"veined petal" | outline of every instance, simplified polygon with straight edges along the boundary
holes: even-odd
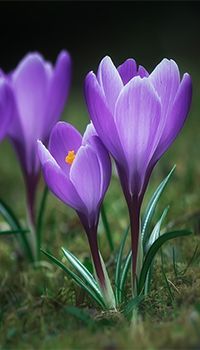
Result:
[[[137,69],[137,65],[135,60],[131,58],[129,58],[117,68],[120,75],[125,86],[133,77],[138,76],[142,77],[140,78],[146,77],[149,75],[145,68],[143,66],[139,66]]]
[[[83,203],[77,193],[73,185],[60,167],[50,153],[42,143],[38,140],[38,154],[41,162],[44,178],[46,183],[49,188],[54,194],[57,197],[66,204],[77,210],[81,212],[86,213],[86,209]]]
[[[42,58],[39,54],[29,54],[23,59],[15,71],[12,76],[12,80],[13,90],[15,94],[15,98],[18,111],[18,116],[20,120],[24,134],[26,138],[27,146],[30,142],[34,142],[42,135],[43,121],[45,116],[47,101],[48,75],[45,68],[45,64]]]
[[[100,195],[102,200],[106,192],[110,182],[111,177],[111,173],[112,169],[110,157],[108,153],[98,136],[93,136],[91,140],[91,144],[97,156],[99,162],[101,175],[101,193]]]
[[[50,137],[49,144],[49,150],[53,157],[66,174],[66,176],[69,172],[71,165],[66,162],[65,159],[68,154],[69,151],[74,151],[75,153],[76,154],[82,142],[82,137],[80,133],[71,125],[69,123],[63,122],[58,122],[54,127],[52,130]]]
[[[141,65],[139,65],[138,70],[138,74],[141,78],[146,77],[150,76],[149,75],[148,71]]]
[[[87,76],[85,82],[85,96],[88,109],[91,118],[96,131],[101,140],[109,151],[113,156],[114,158],[118,158],[122,161],[124,158],[123,150],[120,142],[119,137],[114,120],[113,116],[110,112],[107,106],[106,102],[105,97],[95,75],[92,71]]]
[[[168,112],[165,125],[160,141],[156,150],[152,162],[156,162],[169,147],[175,139],[181,130],[183,126],[189,111],[191,103],[192,97],[192,83],[191,78],[189,74],[185,73],[181,82],[174,100],[172,105]]]
[[[82,145],[85,145],[90,142],[90,140],[93,136],[97,136],[97,134],[92,122],[90,122],[87,126],[82,139]]]
[[[161,99],[162,113],[162,117],[165,118],[173,102],[179,86],[180,82],[180,75],[179,70],[177,65],[173,60],[163,59],[160,64],[158,64],[154,71],[150,74],[149,78],[151,82],[154,86],[158,94]]]
[[[159,141],[160,135],[160,130],[161,108],[160,100],[155,90],[147,78],[135,77],[125,86],[120,95],[116,104],[115,117],[116,124],[121,142],[123,146],[129,168],[130,181],[134,178],[137,183],[137,191],[141,190],[140,189],[142,178],[155,149]]]
[[[87,127],[82,140],[82,145],[85,146],[86,144],[91,145],[96,155],[99,162],[101,175],[101,197],[103,198],[104,195],[108,187],[110,181],[111,175],[111,162],[110,157],[108,152],[105,148],[103,144],[97,134],[92,123],[92,121]]]
[[[50,81],[49,93],[48,98],[48,103],[46,117],[44,125],[44,134],[48,135],[49,131],[59,118],[62,112],[68,96],[71,79],[71,60],[70,56],[66,51],[62,51],[59,55],[56,62]]]
[[[106,98],[107,104],[111,113],[114,112],[115,104],[120,92],[123,87],[123,83],[119,73],[118,72],[112,61],[110,57],[106,56],[107,57],[103,58],[99,65],[97,76],[100,86],[101,86]]]
[[[137,75],[137,65],[135,60],[130,58],[131,59],[128,59],[119,66],[118,67],[117,69],[119,73],[124,84],[125,85],[135,76]]]
[[[95,216],[99,205],[101,193],[101,171],[99,163],[97,156],[91,146],[85,145],[87,146],[81,146],[71,167],[70,172],[70,179],[75,187],[78,194],[87,208],[89,216]]]
[[[13,115],[14,101],[12,91],[5,79],[0,77],[0,141],[7,135]]]

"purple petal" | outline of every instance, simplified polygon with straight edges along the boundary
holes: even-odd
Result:
[[[149,75],[148,71],[142,66],[140,64],[138,70],[138,74],[141,78],[146,77],[150,76]]]
[[[42,58],[39,54],[29,54],[23,59],[13,74],[12,79],[18,113],[18,117],[20,118],[20,122],[27,142],[27,147],[38,138],[42,135],[43,127],[43,121],[45,117],[47,101],[48,79],[46,71],[44,62]],[[15,131],[13,129],[13,134]]]
[[[6,82],[4,78],[0,78],[0,141],[7,135],[13,115],[14,101],[12,92],[9,86]]]
[[[76,154],[82,142],[82,137],[80,133],[71,125],[67,123],[63,122],[58,122],[52,130],[50,137],[49,144],[49,148],[50,152],[55,159],[56,161],[66,174],[68,174],[70,169],[71,165],[66,163],[65,159],[68,154],[69,151],[74,151],[75,153]]]
[[[71,59],[69,55],[66,51],[62,51],[59,55],[53,72],[50,81],[50,88],[48,100],[48,106],[47,117],[45,121],[44,129],[44,133],[48,134],[48,130],[50,130],[53,125],[57,122],[62,112],[68,96],[71,79]]]
[[[92,121],[87,127],[82,140],[82,145],[84,146],[87,144],[91,145],[97,156],[99,162],[101,174],[101,179],[102,183],[101,188],[101,197],[103,198],[104,195],[108,187],[110,181],[111,175],[111,163],[109,155],[107,151],[101,141],[97,135],[97,134],[92,123]]]
[[[177,65],[173,60],[163,59],[161,63],[157,65],[157,66],[154,70],[150,75],[149,78],[158,94],[161,99],[162,110],[162,114],[163,118],[166,118],[167,113],[170,108],[170,107],[173,102],[179,86],[180,82],[180,77],[179,70]]]
[[[112,170],[110,157],[107,151],[103,145],[101,141],[98,136],[93,136],[91,140],[91,144],[93,149],[94,149],[98,159],[100,167],[101,177],[101,193],[100,195],[102,199],[106,192],[110,182],[111,176],[111,172]]]
[[[108,150],[110,151],[114,158],[116,157],[121,159],[124,158],[123,150],[121,146],[118,134],[113,117],[108,108],[106,104],[105,97],[94,73],[90,72],[87,76],[85,82],[85,96],[88,109],[91,118],[94,126],[98,135]]]
[[[120,75],[125,86],[133,77],[134,77],[139,75],[141,78],[146,77],[149,75],[145,68],[143,66],[139,66],[137,69],[137,65],[135,60],[130,58],[131,59],[128,59],[122,64],[117,68]]]
[[[87,146],[81,146],[71,167],[70,172],[70,179],[76,189],[78,194],[87,208],[89,216],[95,216],[96,212],[97,212],[101,197],[102,187],[101,171],[99,163],[97,156],[91,146],[85,145]]]
[[[137,187],[138,192],[140,189],[142,178],[155,149],[159,141],[160,135],[160,125],[161,109],[160,100],[151,84],[147,78],[134,77],[124,88],[120,95],[116,105],[115,115],[115,119],[120,139],[123,146],[129,168],[130,180],[135,178],[133,186]],[[135,187],[132,191],[136,191]]]
[[[57,197],[66,204],[77,210],[86,214],[86,210],[85,206],[78,195],[73,185],[69,179],[63,171],[56,162],[50,153],[42,143],[38,140],[38,153],[42,166],[43,173],[45,181],[49,188],[54,194]]]
[[[97,76],[99,83],[105,95],[106,100],[110,111],[114,113],[115,104],[120,92],[123,87],[123,83],[119,73],[118,72],[112,61],[110,57],[107,56],[100,62],[98,71]]]
[[[189,111],[191,103],[192,97],[192,83],[191,78],[189,74],[185,73],[179,87],[175,98],[173,104],[168,112],[168,114],[166,119],[166,123],[159,143],[153,158],[153,161],[156,162],[161,156],[169,147],[175,139],[181,130],[183,126]]]
[[[88,124],[84,133],[82,140],[82,145],[87,145],[85,144],[90,143],[91,138],[94,138],[92,137],[97,136],[97,134],[95,129],[91,121],[90,124]]]
[[[128,59],[117,68],[120,75],[125,86],[134,76],[138,75],[137,74],[137,65],[135,60],[133,59]]]

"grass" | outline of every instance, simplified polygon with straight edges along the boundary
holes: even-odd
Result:
[[[77,349],[100,349],[107,350],[130,349],[199,349],[200,345],[199,329],[200,325],[200,260],[198,253],[192,258],[196,247],[200,245],[200,173],[199,152],[200,146],[198,117],[200,109],[198,97],[195,93],[191,114],[181,135],[160,162],[154,172],[144,203],[144,207],[154,189],[166,175],[176,162],[177,168],[160,203],[155,219],[160,215],[164,207],[170,204],[171,208],[165,221],[166,228],[188,228],[193,230],[194,234],[187,238],[174,240],[174,245],[168,244],[163,248],[164,272],[161,268],[160,255],[156,261],[152,286],[150,294],[141,304],[138,325],[129,325],[121,314],[101,312],[73,282],[65,277],[62,272],[43,258],[41,265],[36,268],[21,259],[13,237],[1,237],[0,252],[0,349],[40,349],[44,350]],[[65,246],[83,261],[89,259],[89,251],[85,235],[74,212],[49,194],[45,223],[43,248],[48,249],[56,256],[61,256],[60,247]],[[21,221],[25,223],[25,208],[22,177],[13,152],[6,140],[0,147],[1,176],[0,181],[1,196],[15,210]],[[108,218],[111,226],[115,249],[119,246],[121,235],[128,223],[127,209],[120,188],[117,177],[113,176],[111,185],[105,199]],[[87,114],[82,99],[77,94],[71,97],[64,118],[73,123],[82,131],[87,122]],[[101,221],[99,227],[100,246],[105,261],[109,261],[110,253]],[[43,183],[41,179],[38,194],[38,200],[42,193]],[[7,228],[2,218],[0,218],[0,229]],[[175,267],[172,260],[175,254],[176,260]],[[195,87],[200,85],[195,77]]]

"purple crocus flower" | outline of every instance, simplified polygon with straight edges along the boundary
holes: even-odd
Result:
[[[12,92],[8,84],[1,73],[0,71],[0,141],[7,135],[10,124],[12,120],[13,105],[13,101]]]
[[[140,220],[140,209],[144,194],[152,171],[158,160],[174,141],[184,124],[186,118],[188,114],[191,102],[192,90],[191,77],[185,72],[181,81],[179,70],[177,65],[173,60],[163,59],[150,74],[141,66],[137,67],[136,62],[132,59],[126,60],[123,64],[116,68],[109,57],[105,57],[101,62],[99,66],[97,76],[92,72],[88,73],[85,84],[85,91],[86,101],[91,118],[98,135],[115,160],[124,194],[127,202],[130,216],[132,239],[133,265],[133,277],[135,276],[136,270]]]
[[[51,191],[63,202],[76,210],[86,232],[88,239],[98,279],[102,288],[105,288],[105,279],[97,244],[97,229],[99,217],[100,207],[111,178],[111,164],[109,156],[106,150],[98,137],[97,137],[92,125],[88,126],[83,137],[74,127],[67,123],[63,122],[58,122],[52,130],[49,142],[49,151],[39,140],[38,143],[39,156],[45,181]]]
[[[32,53],[25,56],[14,71],[7,75],[7,80],[12,90],[15,105],[13,111],[13,121],[9,129],[9,135],[20,161],[26,185],[28,210],[32,224],[34,225],[35,218],[34,211],[34,203],[36,190],[39,174],[40,165],[37,150],[37,138],[41,139],[46,145],[47,143],[51,129],[61,116],[68,94],[71,77],[71,60],[67,51],[62,51],[58,57],[54,68],[51,63],[44,60],[42,56],[38,53]]]

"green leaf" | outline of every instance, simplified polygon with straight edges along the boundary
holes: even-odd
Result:
[[[102,291],[104,298],[105,303],[108,309],[116,309],[115,295],[114,294],[110,280],[109,276],[108,275],[106,267],[103,259],[100,253],[99,251],[99,253],[100,257],[103,271],[105,279],[105,290],[102,290]]]
[[[65,257],[70,263],[74,268],[89,285],[101,298],[102,296],[101,292],[96,281],[92,275],[80,261],[71,253],[66,249],[62,248],[61,248],[63,253]]]
[[[123,313],[126,318],[130,319],[134,310],[137,309],[139,305],[144,298],[144,296],[140,295],[138,296],[137,296],[128,301],[123,310]]]
[[[151,222],[151,220],[154,214],[156,207],[161,195],[163,192],[176,167],[176,165],[174,165],[174,166],[170,172],[167,176],[160,184],[152,196],[148,204],[142,220],[142,228],[141,232],[143,244],[145,246],[147,239],[148,241],[149,233],[149,229]]]
[[[112,238],[112,236],[110,228],[107,217],[104,203],[102,203],[101,208],[101,214],[102,220],[104,227],[106,235],[109,245],[111,253],[114,251],[114,246]]]
[[[116,264],[115,281],[115,293],[117,305],[119,302],[119,297],[120,281],[122,266],[123,252],[129,230],[129,225],[128,227],[125,231],[120,244],[119,251],[117,257]]]
[[[17,230],[6,230],[0,231],[0,235],[4,235],[17,234],[21,234],[22,232],[25,233],[31,232],[27,229],[21,229]]]
[[[80,277],[70,270],[60,261],[52,255],[49,253],[43,250],[41,250],[51,261],[65,272],[68,276],[74,280],[77,285],[85,290],[90,296],[93,300],[95,300],[98,305],[103,309],[107,308],[105,306],[105,305],[101,299],[101,298],[96,295],[84,282]]]
[[[4,218],[11,228],[13,230],[20,230],[21,232],[21,234],[20,235],[16,235],[16,237],[19,237],[19,243],[22,245],[25,252],[30,261],[33,262],[34,260],[34,259],[31,248],[25,233],[22,231],[24,231],[21,226],[20,223],[12,210],[3,200],[0,200],[0,213]]]
[[[145,253],[146,253],[155,241],[160,235],[161,228],[163,221],[165,218],[168,212],[169,208],[169,206],[165,208],[159,220],[156,224],[146,244],[145,249]]]
[[[22,229],[22,228],[17,218],[11,208],[2,200],[0,200],[0,213],[4,218],[10,226],[11,228],[16,229]]]
[[[125,260],[123,269],[121,275],[120,281],[120,285],[118,293],[118,302],[121,303],[123,299],[124,293],[124,289],[128,272],[129,269],[131,264],[132,258],[132,251],[130,251],[127,256]]]
[[[40,204],[37,221],[36,227],[37,243],[37,257],[39,260],[40,256],[40,252],[42,237],[42,232],[44,216],[45,209],[46,207],[48,191],[48,187],[46,186],[45,186],[42,197]]]
[[[182,237],[183,236],[187,236],[191,234],[192,234],[192,232],[187,230],[178,230],[180,231],[176,231],[168,232],[159,237],[152,245],[148,251],[145,257],[139,280],[139,285],[138,287],[139,293],[141,292],[144,286],[146,280],[147,274],[154,258],[156,254],[159,249],[165,242],[174,238]]]

